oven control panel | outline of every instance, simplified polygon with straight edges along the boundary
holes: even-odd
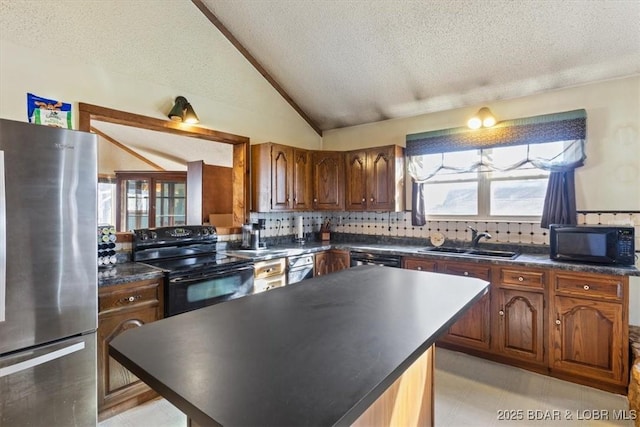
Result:
[[[211,226],[182,226],[180,227],[161,227],[150,229],[139,229],[133,230],[133,238],[134,244],[140,245],[149,244],[158,242],[207,241],[217,240],[217,233],[215,227]]]

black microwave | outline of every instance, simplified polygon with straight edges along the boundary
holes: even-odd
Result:
[[[578,226],[552,224],[550,228],[550,253],[551,259],[562,261],[571,261],[618,265],[633,265],[635,261],[635,243],[634,228],[630,226],[607,226],[603,225],[591,226],[586,225]]]

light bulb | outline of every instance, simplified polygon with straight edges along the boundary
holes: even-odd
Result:
[[[479,129],[482,125],[482,121],[477,117],[472,117],[468,122],[467,124],[469,128],[474,129]]]
[[[496,121],[494,117],[492,116],[490,116],[483,119],[482,124],[483,127],[491,127],[495,125],[496,123]]]

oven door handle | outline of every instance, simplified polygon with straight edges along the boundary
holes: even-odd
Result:
[[[228,269],[223,271],[197,277],[198,278],[190,278],[176,277],[169,280],[170,283],[179,284],[187,284],[191,283],[200,282],[209,278],[215,278],[234,275],[247,270],[253,270],[253,266],[251,265],[245,267],[237,269]]]

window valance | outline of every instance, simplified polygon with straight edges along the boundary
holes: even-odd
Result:
[[[405,152],[406,156],[410,156],[502,146],[521,145],[573,140],[584,140],[586,136],[586,113],[584,109],[504,121],[491,128],[472,130],[466,127],[453,128],[407,135]]]
[[[504,121],[491,128],[472,130],[464,127],[407,135],[405,152],[408,159],[408,173],[417,183],[422,183],[439,173],[457,173],[474,171],[479,169],[505,171],[523,167],[528,164],[533,167],[552,172],[571,170],[583,165],[585,159],[586,111],[582,109],[566,112]],[[479,150],[478,160],[470,163],[460,163],[459,156],[454,153],[468,150]],[[483,150],[492,149],[492,155],[484,155]]]

